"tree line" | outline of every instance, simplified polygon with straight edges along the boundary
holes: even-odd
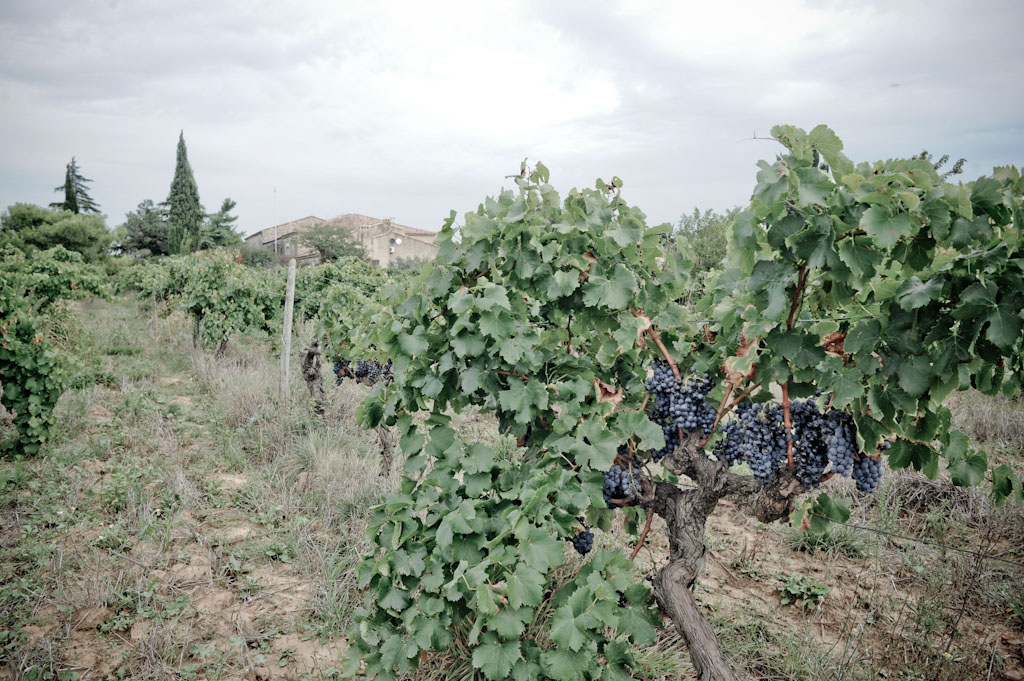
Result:
[[[64,197],[44,207],[27,203],[15,203],[0,216],[0,248],[11,246],[28,253],[59,246],[82,254],[86,262],[104,262],[117,253],[139,257],[183,254],[207,249],[241,247],[244,239],[236,229],[237,216],[232,213],[237,204],[230,198],[225,198],[216,212],[207,213],[202,205],[182,132],[179,136],[175,169],[167,198],[159,204],[150,199],[141,201],[136,209],[126,214],[124,222],[113,230],[108,229],[99,204],[90,194],[91,179],[85,177],[74,156],[66,167],[64,182],[53,190]]]
[[[47,249],[57,245],[82,254],[86,262],[102,262],[112,254],[123,254],[139,258],[182,254],[219,248],[238,248],[246,264],[267,265],[274,261],[273,253],[245,246],[233,213],[237,203],[231,198],[224,198],[217,211],[208,214],[201,203],[182,130],[179,135],[174,173],[167,198],[159,203],[149,199],[142,200],[114,230],[108,229],[98,203],[90,194],[91,179],[84,176],[75,156],[67,163],[64,182],[53,190],[64,197],[44,207],[17,202],[0,215],[0,248],[11,245],[25,252]],[[739,207],[720,212],[695,208],[692,212],[682,214],[671,233],[664,236],[669,242],[684,241],[697,270],[705,271],[719,267],[724,260],[727,236]],[[346,228],[329,223],[313,227],[299,237],[299,244],[315,251],[323,263],[347,257],[367,258],[365,250]],[[400,259],[391,266],[395,269],[417,269],[423,261]],[[961,161],[950,173],[960,172]],[[926,151],[917,158],[930,158]]]

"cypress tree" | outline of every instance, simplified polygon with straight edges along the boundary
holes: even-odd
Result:
[[[51,203],[49,207],[61,210],[66,210],[76,214],[83,213],[99,213],[99,207],[89,195],[86,185],[93,180],[83,177],[77,166],[75,156],[66,166],[65,184],[55,187],[54,192],[64,192],[64,201]]]
[[[187,151],[182,131],[179,137],[175,172],[166,203],[168,207],[168,248],[171,254],[187,253],[196,249],[199,244],[201,231],[205,215],[203,208],[200,203],[198,189],[187,155]]]

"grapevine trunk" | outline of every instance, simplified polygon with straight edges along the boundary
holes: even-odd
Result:
[[[325,405],[326,400],[321,371],[321,359],[322,351],[319,338],[302,350],[301,361],[302,375],[314,403],[314,410],[317,415],[324,415]]]
[[[781,475],[769,485],[760,486],[752,478],[738,476],[730,472],[727,465],[708,457],[696,435],[683,439],[675,451],[663,460],[666,467],[678,474],[686,475],[697,483],[696,488],[683,490],[671,483],[661,482],[647,486],[644,503],[646,510],[662,517],[666,521],[669,544],[669,563],[660,570],[654,581],[655,597],[663,612],[669,616],[686,643],[698,677],[703,681],[736,681],[741,678],[725,654],[710,624],[704,617],[690,591],[704,567],[706,559],[705,528],[708,518],[720,499],[731,494],[740,496],[753,514],[764,522],[772,522],[789,515],[795,498],[803,489],[791,473]]]

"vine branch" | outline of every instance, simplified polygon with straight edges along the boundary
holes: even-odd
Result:
[[[651,528],[654,514],[648,511],[645,525],[639,538],[637,544],[631,553],[630,557],[630,561],[634,560],[643,546],[646,538]]]
[[[727,411],[731,410],[734,408],[753,392],[759,388],[762,384],[762,382],[758,382],[751,385],[746,389],[729,404]]]
[[[790,467],[794,466],[794,457],[793,452],[794,448],[791,413],[788,386],[788,380],[781,385],[783,400],[784,424],[787,434],[787,460]]]
[[[732,383],[730,383],[726,392],[721,401],[716,413],[716,417],[709,433],[707,433],[701,443],[702,447],[706,445],[715,432],[723,415],[728,411],[729,399],[735,387]]]
[[[783,399],[784,423],[787,434],[787,460],[790,467],[794,466],[794,448],[790,402],[787,379],[781,386]],[[807,264],[802,264],[799,271],[796,289],[794,293],[787,322],[787,330],[792,330],[795,316],[800,306],[807,281]]]
[[[651,325],[647,330],[652,339],[661,352],[677,380],[681,380],[681,375],[678,367],[670,355],[667,349],[661,340],[656,330]]]

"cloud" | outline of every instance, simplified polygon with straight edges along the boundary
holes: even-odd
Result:
[[[783,121],[809,127],[825,121],[842,136],[853,159],[872,159],[929,150],[968,158],[971,173],[1020,159],[1024,144],[1021,128],[1024,6],[1017,3],[803,3],[792,1],[708,5],[668,2],[452,3],[68,2],[7,5],[0,9],[0,89],[0,206],[19,201],[46,203],[73,153],[93,183],[93,194],[116,225],[142,198],[164,199],[171,180],[177,132],[183,128],[203,201],[210,211],[231,195],[246,231],[309,214],[330,216],[351,211],[396,218],[407,224],[436,229],[451,208],[466,211],[500,188],[525,156],[548,163],[557,186],[591,185],[595,176],[624,178],[626,198],[644,208],[653,221],[673,220],[694,206],[725,208],[745,201],[753,184],[755,160],[776,154],[772,143],[742,140]]]

